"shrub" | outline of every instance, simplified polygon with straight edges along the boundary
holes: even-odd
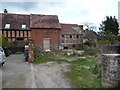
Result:
[[[109,44],[112,43],[108,40],[100,40],[96,43],[101,44]]]
[[[39,58],[39,51],[36,47],[34,50],[34,57],[36,60],[38,56]]]
[[[16,54],[23,54],[23,52],[16,52]]]
[[[8,47],[8,40],[3,36],[5,35],[0,34],[0,46],[2,46],[4,48]]]
[[[93,56],[97,56],[98,52],[99,53],[101,52],[99,50],[87,49],[80,55],[83,56],[90,56],[88,55]]]
[[[85,49],[83,44],[80,44],[78,48],[76,49],[79,50],[84,50]]]

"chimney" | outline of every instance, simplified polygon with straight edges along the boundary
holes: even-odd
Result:
[[[4,13],[8,13],[7,9],[4,9]]]

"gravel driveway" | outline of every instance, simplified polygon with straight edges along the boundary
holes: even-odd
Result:
[[[59,64],[55,62],[49,62],[41,64],[33,64],[35,65],[28,63],[27,64],[24,60],[24,55],[11,55],[11,56],[7,58],[6,64],[1,68],[0,67],[0,72],[2,68],[2,88],[73,88],[73,84],[72,86],[70,82],[63,74],[63,72],[67,72],[69,69],[66,67],[70,64],[66,63]],[[1,79],[1,75],[0,77]],[[1,81],[0,83],[1,85]]]
[[[31,80],[31,66],[30,64],[25,62],[24,60],[24,56],[23,54],[21,55],[12,55],[9,57],[7,57],[7,59],[6,63],[2,68],[2,87],[5,88],[31,88],[31,82],[30,84]]]
[[[63,73],[64,72],[66,72],[70,70],[66,67],[70,64],[66,63],[63,63],[59,64],[55,62],[46,62],[48,63],[38,64],[34,65],[34,69],[36,81],[36,84],[38,88],[73,88],[73,86],[70,82],[70,80],[65,77]]]

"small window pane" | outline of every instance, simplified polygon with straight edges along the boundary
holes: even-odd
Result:
[[[64,35],[61,36],[64,37]]]
[[[70,38],[72,38],[72,35],[70,35]]]
[[[10,28],[10,24],[7,24],[6,23],[5,28],[9,29]]]
[[[26,29],[26,25],[22,25],[22,29]]]
[[[77,35],[77,38],[79,38],[79,35]]]

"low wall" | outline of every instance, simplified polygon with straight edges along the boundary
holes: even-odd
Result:
[[[120,54],[103,54],[102,57],[102,64],[101,62],[102,66],[101,70],[102,72],[102,83],[103,87],[114,87],[118,86],[118,85],[120,82]]]

